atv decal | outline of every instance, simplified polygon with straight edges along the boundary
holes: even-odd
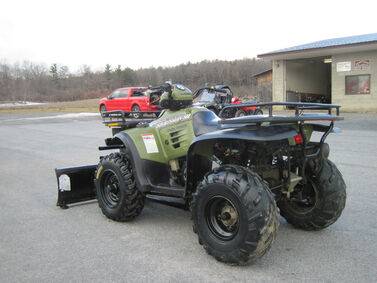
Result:
[[[159,151],[156,143],[155,138],[153,134],[143,134],[142,137],[147,153],[158,153]]]
[[[185,115],[174,116],[170,118],[164,119],[160,119],[156,120],[150,124],[152,125],[152,124],[158,129],[170,126],[170,125],[190,120],[191,116],[190,114],[183,114]]]

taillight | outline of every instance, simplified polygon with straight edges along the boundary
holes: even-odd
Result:
[[[303,138],[301,134],[298,134],[293,137],[296,144],[303,144]]]

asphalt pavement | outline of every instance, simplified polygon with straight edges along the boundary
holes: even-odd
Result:
[[[337,124],[344,130],[327,138],[331,148],[330,157],[341,170],[347,185],[347,204],[342,216],[335,224],[322,231],[310,232],[295,229],[281,218],[278,236],[271,249],[262,259],[251,265],[242,267],[231,266],[218,262],[204,251],[193,232],[189,212],[176,208],[148,201],[140,217],[129,223],[117,223],[104,217],[95,201],[63,210],[56,206],[57,188],[54,167],[60,167],[96,164],[100,154],[97,149],[110,134],[110,130],[101,124],[99,117],[63,117],[50,119],[45,117],[53,114],[43,114],[44,119],[38,119],[40,114],[27,115],[0,115],[0,282],[26,282],[81,281],[102,282],[106,281],[147,282],[197,282],[250,281],[255,282],[278,281],[308,281],[375,282],[377,277],[377,154],[377,116],[370,114],[346,114],[346,120]]]

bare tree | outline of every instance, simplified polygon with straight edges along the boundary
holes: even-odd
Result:
[[[53,64],[48,68],[42,64],[37,64],[27,61],[20,64],[10,64],[5,61],[0,61],[0,100],[62,101],[91,98],[95,98],[106,94],[113,89],[125,86],[140,85],[156,85],[168,80],[182,83],[193,89],[206,84],[229,84],[239,96],[256,96],[260,91],[253,87],[252,76],[271,67],[270,62],[246,58],[241,60],[229,61],[214,60],[195,63],[190,62],[172,67],[157,67],[143,68],[136,70],[119,65],[113,70],[108,63],[103,71],[93,72],[89,65],[82,65],[77,73],[71,73],[66,65]],[[263,91],[268,94],[269,90]]]

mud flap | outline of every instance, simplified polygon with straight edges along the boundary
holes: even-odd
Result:
[[[68,208],[68,204],[76,203],[89,200],[96,198],[94,181],[97,165],[90,165],[88,166],[75,167],[67,168],[55,169],[58,185],[58,194],[57,205],[64,209]]]

